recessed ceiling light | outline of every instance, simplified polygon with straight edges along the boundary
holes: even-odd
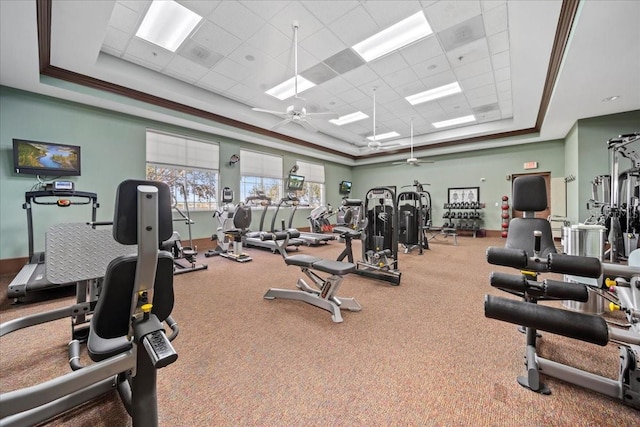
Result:
[[[436,128],[441,128],[475,121],[475,116],[473,115],[469,115],[467,116],[461,117],[453,119],[437,122],[432,123],[432,125]]]
[[[284,100],[290,97],[295,95],[295,77],[293,77],[288,80],[266,91],[267,94],[275,97],[281,100]],[[297,87],[298,94],[310,88],[316,85],[310,81],[299,75],[298,74]]]
[[[172,0],[166,1],[154,0],[148,10],[136,34],[136,36],[173,52],[178,48],[200,21],[202,17],[190,10]]]
[[[375,141],[386,139],[394,137],[400,136],[400,134],[394,131],[393,131],[382,134],[379,134],[375,136]],[[374,136],[370,136],[366,138],[371,141],[374,141]]]
[[[359,111],[354,113],[353,113],[342,116],[336,119],[335,118],[328,121],[334,124],[340,126],[357,121],[370,117],[363,112]]]
[[[611,96],[603,99],[602,102],[608,102],[616,100],[620,98],[620,96],[616,96],[618,95],[614,96]]]
[[[421,11],[395,24],[357,44],[352,47],[365,61],[369,62],[384,55],[425,37],[433,33],[433,32],[423,12]]]
[[[457,81],[440,87],[428,90],[423,92],[408,96],[405,98],[411,105],[415,105],[451,95],[462,91]]]

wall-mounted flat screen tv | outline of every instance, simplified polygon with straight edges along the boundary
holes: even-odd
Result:
[[[349,195],[351,191],[352,183],[349,181],[344,181],[344,180],[339,183],[339,194],[344,195]]]
[[[298,175],[290,174],[286,182],[287,191],[298,191],[303,189],[304,181],[305,177],[303,176]]]
[[[77,176],[81,175],[81,159],[80,146],[52,143],[13,139],[13,153],[14,171],[19,174],[25,174],[49,176]]]

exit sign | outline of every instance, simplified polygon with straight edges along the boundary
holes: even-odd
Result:
[[[534,161],[530,161],[532,162],[525,162],[523,167],[525,168],[523,169],[537,169],[538,167],[538,162]]]

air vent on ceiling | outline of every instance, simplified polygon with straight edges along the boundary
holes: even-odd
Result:
[[[187,39],[180,47],[177,53],[181,56],[207,68],[212,68],[222,57],[222,55],[212,51],[205,47],[190,39]]]
[[[477,16],[439,32],[438,35],[444,50],[448,52],[484,37],[485,33],[484,23],[481,15]]]

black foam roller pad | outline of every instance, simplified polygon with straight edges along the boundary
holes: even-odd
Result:
[[[343,199],[341,203],[344,206],[358,206],[362,205],[362,200],[360,199]]]
[[[494,247],[488,247],[486,254],[488,263],[495,265],[498,265],[516,268],[526,268],[528,260],[526,251],[519,249],[500,248]]]
[[[604,346],[608,343],[608,328],[604,320],[600,317],[556,308],[489,295],[485,295],[484,307],[486,317],[545,331],[575,339]]]
[[[601,263],[597,258],[559,254],[549,254],[548,259],[549,271],[557,273],[567,274],[593,278],[598,278],[601,274]]]
[[[542,282],[545,290],[545,296],[560,300],[571,300],[581,302],[587,302],[589,297],[588,290],[585,284],[558,281],[546,279]]]
[[[527,280],[524,276],[520,275],[516,275],[499,272],[492,272],[490,278],[490,283],[492,287],[500,288],[500,289],[522,293],[526,292],[527,286]]]

